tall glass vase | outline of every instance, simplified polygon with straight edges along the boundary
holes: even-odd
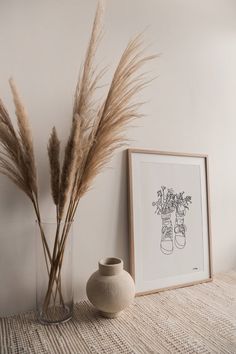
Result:
[[[68,223],[62,222],[59,224],[52,222],[40,223],[36,222],[36,253],[37,257],[36,274],[36,298],[37,316],[40,323],[45,324],[57,324],[67,321],[72,318],[73,306],[73,288],[72,265],[72,252],[73,230],[73,223]]]

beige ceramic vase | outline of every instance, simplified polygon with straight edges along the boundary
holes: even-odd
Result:
[[[99,310],[104,317],[113,318],[117,317],[120,313],[124,309],[131,304],[135,294],[135,289],[134,282],[130,274],[123,269],[123,261],[119,258],[106,258],[99,261],[99,268],[88,280],[86,289],[88,298],[95,308]]]

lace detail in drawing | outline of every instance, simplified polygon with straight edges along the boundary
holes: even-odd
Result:
[[[183,249],[186,245],[186,236],[187,228],[185,224],[185,220],[186,211],[189,210],[189,204],[192,203],[192,196],[184,196],[185,192],[175,193],[173,189],[162,186],[160,190],[157,191],[157,200],[151,204],[156,207],[155,213],[161,216],[162,222],[161,234],[160,247],[161,252],[166,255],[169,255],[173,253],[175,247],[178,249]],[[174,227],[172,222],[171,217],[175,211],[175,216]]]

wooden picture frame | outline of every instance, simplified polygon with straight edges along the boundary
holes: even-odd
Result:
[[[209,183],[209,164],[207,155],[158,151],[156,150],[128,149],[128,172],[129,208],[130,272],[135,281],[136,287],[136,295],[143,295],[170,289],[198,284],[212,280],[211,233]]]

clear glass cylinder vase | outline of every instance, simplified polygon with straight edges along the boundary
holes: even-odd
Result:
[[[36,256],[37,260],[36,269],[36,301],[37,317],[40,323],[45,324],[58,324],[70,320],[73,313],[73,298],[72,253],[73,231],[73,223],[62,222],[58,223],[50,222],[36,222]]]

